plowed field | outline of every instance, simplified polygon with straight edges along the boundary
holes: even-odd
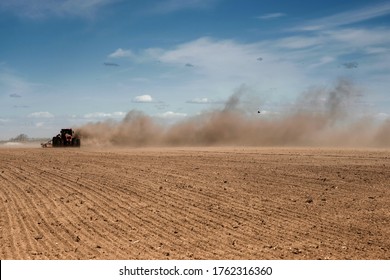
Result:
[[[161,148],[108,150],[83,148],[74,149],[1,148],[0,153],[0,259],[381,259],[390,259],[390,150],[358,150],[278,148]]]

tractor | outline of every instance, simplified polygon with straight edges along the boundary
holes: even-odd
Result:
[[[60,134],[56,135],[52,139],[45,143],[41,143],[41,146],[44,147],[80,147],[81,143],[80,138],[71,128],[66,128],[68,129],[61,129]]]

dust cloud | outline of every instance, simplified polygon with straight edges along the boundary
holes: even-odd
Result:
[[[373,118],[359,113],[357,109],[361,103],[362,93],[350,81],[341,79],[332,89],[313,88],[301,94],[293,104],[282,106],[284,112],[264,113],[258,114],[254,106],[261,107],[258,99],[248,94],[248,89],[244,86],[238,89],[221,108],[204,112],[198,115],[169,126],[161,124],[155,119],[139,111],[131,110],[121,122],[110,121],[87,124],[77,129],[82,138],[85,145],[113,146],[131,146],[135,147],[152,146],[214,146],[231,145],[254,146],[335,146],[358,147],[390,147],[390,119],[379,122]]]

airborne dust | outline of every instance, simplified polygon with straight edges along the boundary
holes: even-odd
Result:
[[[221,108],[205,112],[172,125],[163,125],[153,118],[139,111],[131,110],[121,122],[110,121],[87,124],[77,129],[82,138],[85,145],[113,146],[131,146],[135,147],[152,146],[207,146],[230,145],[257,146],[338,146],[361,147],[390,147],[390,118],[379,122],[358,110],[361,103],[362,94],[352,83],[346,80],[340,80],[332,89],[314,88],[300,95],[294,104],[282,106],[284,112],[275,112],[271,114],[260,114],[252,107],[256,102],[259,108],[258,100],[251,101],[244,86],[237,90]]]

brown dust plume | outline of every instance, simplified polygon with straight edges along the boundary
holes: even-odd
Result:
[[[332,89],[318,88],[311,89],[299,96],[293,105],[283,106],[283,112],[268,114],[259,114],[255,110],[245,87],[238,89],[229,99],[222,108],[204,112],[198,115],[169,126],[163,125],[151,117],[139,111],[133,110],[129,112],[121,122],[108,121],[88,124],[76,129],[87,145],[116,146],[130,146],[134,147],[151,146],[212,146],[227,145],[260,146],[338,146],[361,147],[390,147],[390,118],[380,122],[371,117],[360,114],[356,110],[362,96],[361,92],[350,82],[342,79]]]

